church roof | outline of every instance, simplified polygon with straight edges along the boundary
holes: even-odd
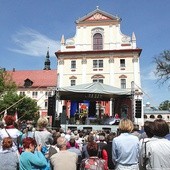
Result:
[[[12,77],[13,81],[17,84],[18,87],[24,87],[25,81],[30,80],[32,82],[32,86],[30,87],[56,87],[57,83],[57,70],[20,70],[18,71],[14,70],[12,71],[7,71]]]
[[[121,20],[122,19],[117,16],[112,15],[106,12],[101,10],[97,7],[98,8],[93,11],[82,17],[77,20],[76,21],[77,24],[81,22],[89,21],[93,21],[93,23],[95,19],[97,21],[101,20],[99,21],[103,20],[101,21],[106,20],[104,21],[111,20],[115,20],[120,22]]]

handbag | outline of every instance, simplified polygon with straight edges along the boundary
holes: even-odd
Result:
[[[17,148],[18,151],[21,155],[22,152],[20,147],[19,146],[19,142],[17,142],[11,137],[6,128],[5,129],[5,130],[9,137],[10,137]],[[17,139],[18,141],[18,138]]]
[[[148,162],[149,158],[147,156],[146,143],[149,141],[143,142],[144,144],[144,152],[143,163],[143,167],[142,165],[143,170],[146,170],[146,166]]]

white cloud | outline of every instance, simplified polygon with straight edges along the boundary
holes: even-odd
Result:
[[[45,55],[49,46],[50,56],[53,57],[56,55],[54,53],[60,49],[60,42],[49,38],[47,36],[40,33],[32,29],[28,28],[25,28],[12,37],[12,39],[16,46],[16,48],[8,49],[14,52],[23,54],[33,56],[39,56],[37,57],[43,56]]]

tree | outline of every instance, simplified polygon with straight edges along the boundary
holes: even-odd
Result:
[[[37,113],[39,109],[39,108],[36,101],[28,97],[19,95],[17,93],[17,87],[15,83],[12,79],[11,75],[6,72],[7,71],[1,70],[0,71],[0,113],[1,113],[0,115],[1,119],[2,119],[4,111],[7,110],[7,114],[14,115],[17,108],[18,117],[21,120],[37,120],[39,116]]]
[[[155,73],[157,77],[158,75],[158,81],[162,83],[163,85],[166,81],[167,83],[170,78],[170,50],[165,50],[156,57],[154,57],[154,61],[156,64],[156,71]],[[170,87],[170,84],[169,85]]]
[[[23,120],[32,120],[36,121],[39,117],[39,114],[37,114],[39,109],[39,108],[36,101],[26,96],[22,96],[17,94],[17,93],[12,92],[8,92],[8,93],[4,95],[3,100],[0,100],[0,110],[1,112],[7,109],[7,114],[14,115],[17,111],[18,117],[18,119]]]
[[[17,88],[15,83],[12,79],[11,75],[5,71],[1,69],[0,70],[0,97],[4,94],[10,91],[16,91]]]
[[[162,102],[159,106],[159,110],[170,110],[170,101],[168,100],[166,100]]]

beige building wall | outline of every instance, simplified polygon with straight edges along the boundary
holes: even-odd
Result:
[[[141,49],[136,47],[136,38],[134,32],[130,35],[126,35],[121,32],[121,18],[114,16],[103,11],[97,8],[97,9],[76,21],[76,31],[75,35],[71,38],[67,38],[65,39],[63,34],[61,41],[61,47],[60,51],[56,52],[58,60],[58,73],[60,78],[59,85],[60,87],[69,86],[72,78],[76,81],[76,85],[88,83],[92,83],[93,79],[96,75],[100,75],[103,79],[103,83],[119,88],[121,88],[121,79],[126,79],[126,89],[131,92],[131,85],[134,81],[134,90],[141,92],[140,64],[139,60]],[[93,50],[93,36],[97,33],[102,34],[103,46],[102,50]],[[103,60],[103,68],[93,68],[93,60]],[[76,61],[76,68],[71,70],[71,61]],[[125,60],[125,66],[123,67],[120,66],[120,62],[121,58]],[[134,96],[134,98],[142,99],[141,93],[137,93],[137,96]]]

